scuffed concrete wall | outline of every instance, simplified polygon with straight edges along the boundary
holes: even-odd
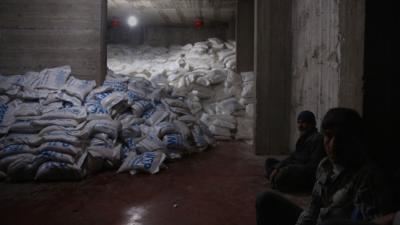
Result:
[[[124,25],[117,28],[109,28],[107,35],[107,44],[127,44],[133,46],[148,44],[152,46],[168,46],[176,44],[183,45],[207,40],[208,38],[215,37],[219,38],[223,40],[234,39],[230,33],[232,32],[229,24],[223,24],[215,26],[209,26],[198,29],[187,26],[146,26],[131,28]]]
[[[314,112],[319,122],[323,115],[329,108],[338,105],[338,101],[339,75],[340,71],[339,67],[340,59],[339,22],[339,6],[337,1],[313,0],[293,0],[293,46],[292,77],[291,122],[291,133],[296,133],[291,135],[291,142],[293,147],[298,134],[296,124],[296,117],[299,112],[306,109]]]
[[[104,36],[105,32],[106,4],[105,0],[96,1],[88,0],[0,0],[0,73],[5,74],[21,74],[30,70],[38,71],[48,67],[67,65],[71,66],[73,75],[82,79],[93,79],[100,83],[105,76],[106,68],[106,52]]]
[[[289,152],[289,123],[291,88],[291,66],[292,54],[291,56],[292,39],[291,30],[292,0],[255,0],[255,41],[254,53],[255,57],[256,89],[257,103],[256,107],[255,144],[255,150],[257,154],[280,154]]]
[[[353,0],[351,1],[341,0],[339,6],[339,19],[341,43],[341,54],[340,81],[339,104],[340,106],[353,108],[362,113],[363,97],[363,73],[364,51],[365,17],[365,0]]]
[[[298,136],[296,124],[296,115],[303,110],[312,110],[316,115],[318,127],[323,116],[329,108],[342,106],[354,108],[361,112],[362,100],[362,67],[364,19],[364,0],[347,1],[343,0],[334,0],[330,1],[320,0],[293,0],[293,15],[292,19],[293,41],[292,76],[291,119],[290,140],[293,147]]]
[[[144,43],[154,46],[167,46],[175,44],[184,45],[189,43],[193,43],[207,40],[208,38],[215,37],[225,40],[228,38],[228,25],[222,25],[219,26],[204,27],[200,29],[196,29],[192,27],[165,27],[161,26],[157,27],[146,27],[144,33]]]
[[[108,29],[107,38],[107,44],[125,44],[133,46],[148,44],[152,46],[168,46],[177,44],[182,45],[204,41],[212,37],[217,37],[223,40],[233,39],[235,38],[230,38],[229,33],[228,25],[225,26],[211,27],[199,29],[199,30],[192,27],[173,27],[161,26],[145,27],[147,26],[131,28],[124,26]]]
[[[131,28],[127,26],[122,26],[118,27],[114,27],[116,28],[109,27],[107,30],[107,44],[125,44],[134,46],[143,44],[144,40],[144,27],[137,27]]]
[[[237,47],[236,51],[237,65],[237,72],[254,71],[254,0],[242,0],[237,2],[237,12],[236,35]]]

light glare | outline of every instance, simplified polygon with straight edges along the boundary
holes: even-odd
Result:
[[[132,27],[136,26],[138,23],[138,21],[136,17],[134,16],[129,16],[128,20],[127,21],[129,26]]]

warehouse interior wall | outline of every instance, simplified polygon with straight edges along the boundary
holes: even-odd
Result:
[[[153,46],[162,46],[166,47],[172,45],[182,45],[204,41],[212,37],[216,37],[225,40],[234,39],[230,33],[230,25],[222,23],[218,24],[206,25],[198,30],[193,26],[169,26],[141,25],[131,28],[124,24],[119,27],[113,28],[108,25],[107,34],[107,43],[112,44],[124,44],[134,46],[145,44]]]
[[[216,37],[220,39],[225,41],[229,39],[229,24],[221,24],[209,25],[205,24],[203,28],[197,29],[194,27],[188,27],[170,26],[166,27],[162,26],[150,26],[145,28],[145,34],[144,43],[148,44],[152,46],[167,46],[176,44],[179,45],[184,45],[190,43],[194,43],[198,42],[205,41],[209,38]]]
[[[353,108],[362,113],[363,61],[363,44],[364,32],[365,0],[349,1],[297,0],[283,1],[273,0],[263,1],[257,0],[255,6],[255,68],[257,79],[256,154],[274,154],[289,153],[294,147],[298,136],[296,116],[301,110],[310,110],[315,112],[318,123],[329,108],[341,106]]]
[[[107,23],[106,42],[108,44],[125,44],[129,45],[134,46],[140,45],[144,43],[144,28],[140,26],[138,27],[131,28],[127,26],[113,27],[109,25],[110,21],[107,22]]]
[[[257,98],[255,132],[255,150],[256,154],[279,154],[289,152],[289,140],[290,116],[291,76],[291,66],[292,36],[291,34],[292,0],[255,0],[255,32],[254,45],[256,84],[256,94]]]
[[[292,33],[293,37],[292,76],[292,89],[290,117],[290,146],[294,146],[298,136],[296,116],[303,110],[309,110],[315,113],[319,125],[325,113],[332,107],[350,107],[362,113],[362,85],[363,63],[363,49],[365,5],[365,0],[347,1],[343,0],[337,1],[311,0],[293,0]]]
[[[242,0],[237,2],[236,31],[236,49],[237,65],[236,69],[240,74],[240,72],[253,71],[254,69],[254,0]]]
[[[393,77],[373,74],[378,74],[377,68],[385,68],[386,64],[377,57],[366,60],[363,68],[365,0],[348,1],[342,0],[328,2],[321,0],[254,0],[254,69],[257,76],[257,98],[255,144],[257,154],[276,154],[289,152],[297,138],[296,115],[301,110],[308,109],[316,112],[318,121],[329,108],[337,106],[345,106],[368,112],[365,114],[376,128],[380,127],[376,114],[376,105],[383,104],[374,98],[385,100],[385,112],[393,116],[389,100],[394,88],[391,84]],[[63,0],[59,1],[45,0],[1,0],[0,5],[0,74],[21,74],[30,70],[38,70],[67,64],[72,66],[72,74],[82,79],[93,79],[100,83],[104,78],[106,71],[106,30],[107,4],[106,0],[97,1],[81,0]],[[204,33],[193,32],[195,28],[165,27],[146,27],[121,37],[121,41],[159,45],[193,43],[204,37],[218,37],[222,39],[228,39],[232,37],[233,24],[229,23],[223,27],[213,27],[196,30]],[[363,85],[362,74],[366,63],[382,62],[366,72],[369,84],[376,83],[366,94],[362,92]],[[391,47],[383,45],[383,51],[369,44],[369,52],[387,54]],[[370,13],[371,17],[383,23],[392,19],[382,12],[380,16]],[[369,28],[383,34],[390,29],[389,25],[382,28]],[[380,38],[385,41],[381,36],[375,37],[367,31],[367,37],[375,41]],[[240,7],[237,14],[246,13],[246,7]],[[241,19],[236,25],[251,22]],[[367,99],[362,107],[363,97]],[[382,10],[391,9],[388,5]],[[139,36],[132,41],[134,35]],[[240,41],[239,46],[246,41]],[[244,0],[239,4],[246,4]],[[237,29],[244,29],[242,25]]]
[[[105,32],[106,0],[95,1],[87,0],[61,0],[57,1],[49,0],[1,0],[0,5],[0,73],[7,75],[22,74],[28,71],[39,71],[45,68],[66,65],[72,66],[72,74],[77,77],[83,79],[91,79],[96,80],[98,84],[103,80],[106,70],[106,57],[105,42],[103,32]]]

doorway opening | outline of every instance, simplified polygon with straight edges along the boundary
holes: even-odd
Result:
[[[107,33],[107,64],[108,70],[106,79],[114,79],[123,75],[124,79],[143,79],[160,88],[168,86],[174,98],[182,98],[187,105],[189,114],[206,125],[217,140],[239,140],[253,143],[253,122],[255,99],[255,84],[254,73],[236,73],[236,43],[235,39],[237,0],[199,1],[172,1],[164,2],[148,0],[144,1],[128,1],[108,0]]]

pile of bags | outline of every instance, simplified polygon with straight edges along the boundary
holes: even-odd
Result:
[[[0,179],[49,181],[60,180],[78,180],[89,174],[115,167],[120,172],[129,172],[133,174],[139,171],[154,173],[158,171],[164,160],[180,158],[189,153],[202,151],[216,142],[204,123],[192,115],[184,97],[176,95],[168,85],[162,86],[140,77],[133,77],[109,73],[102,86],[96,87],[95,81],[80,80],[73,77],[69,65],[45,70],[38,72],[29,72],[23,75],[0,76]]]
[[[253,143],[253,127],[254,109],[256,100],[255,91],[255,77],[253,72],[248,72],[237,74],[234,70],[236,66],[236,45],[234,41],[224,42],[217,38],[211,38],[206,41],[183,46],[157,47],[152,47],[145,45],[133,48],[122,45],[108,45],[108,68],[117,74],[124,74],[130,77],[140,77],[162,86],[171,85],[174,95],[184,97],[190,111],[194,116],[202,121],[209,127],[212,134],[219,140],[228,140],[235,139]]]

